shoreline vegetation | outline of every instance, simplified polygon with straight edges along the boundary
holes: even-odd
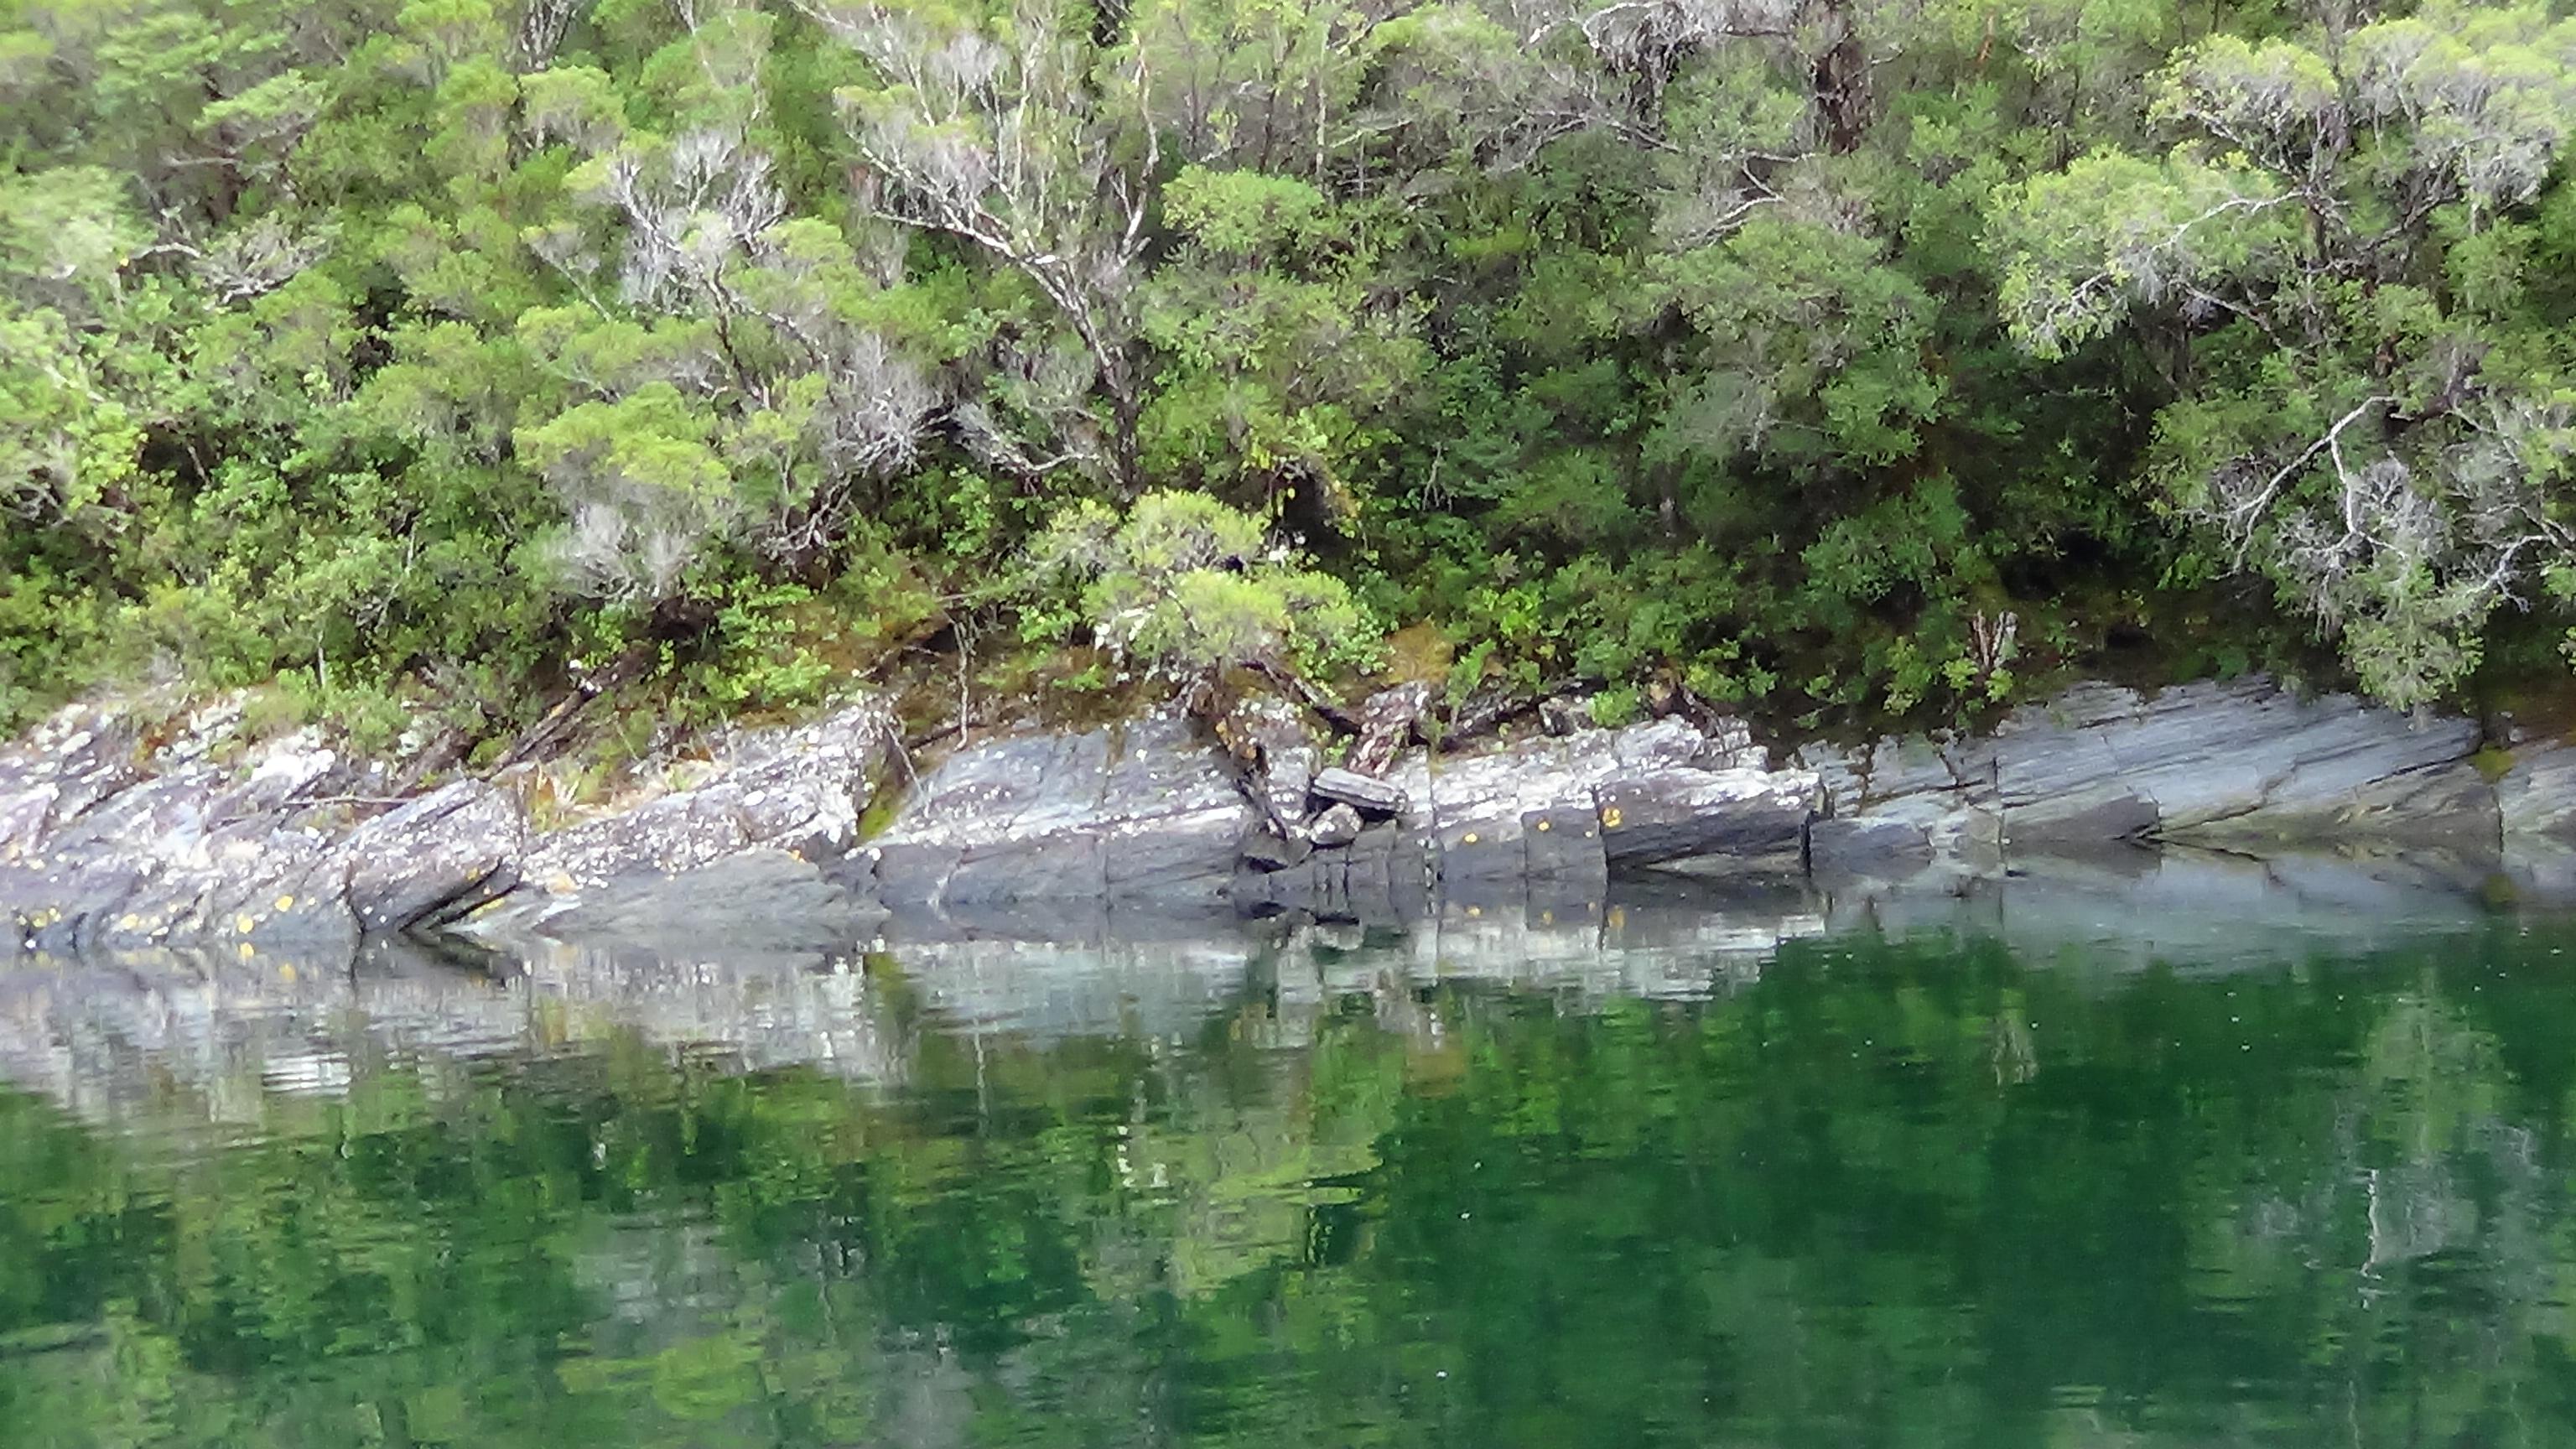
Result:
[[[895,702],[910,744],[1009,720],[1096,721],[1176,697],[1216,721],[1244,694],[1276,693],[1364,740],[1363,701],[1393,685],[1423,685],[1434,735],[1558,707],[1606,727],[1679,711],[1753,718],[1778,738],[1857,737],[1985,721],[2079,677],[2155,684],[2264,670],[2413,709],[2565,713],[2576,390],[2576,204],[2561,163],[2576,115],[2576,25],[2535,4],[2320,6],[1829,0],[1501,1],[1406,6],[667,0],[90,0],[0,9],[0,732],[78,696],[246,697],[254,735],[323,722],[356,751],[474,775],[545,758],[573,801],[606,799],[730,722],[807,718],[855,686]]]

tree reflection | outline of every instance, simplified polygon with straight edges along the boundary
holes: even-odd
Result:
[[[1792,942],[1756,981],[1702,1004],[1494,990],[1341,970],[1342,990],[1259,990],[1196,1026],[1072,1033],[942,1026],[888,961],[819,1030],[861,1033],[900,1076],[750,1064],[625,1029],[549,1032],[495,1056],[373,1051],[348,1023],[347,1079],[326,1092],[273,1083],[239,1111],[149,1058],[102,1057],[123,1080],[114,1117],[89,1122],[45,1095],[0,1093],[0,1421],[30,1445],[1847,1444],[1851,1445],[2548,1444],[2576,1414],[2568,1128],[2576,1012],[2541,935],[2500,925],[2415,948],[2204,977],[2162,968],[2115,977],[2032,962],[1982,938]]]

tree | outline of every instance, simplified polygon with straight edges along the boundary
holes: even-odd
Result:
[[[1030,447],[997,409],[971,399],[957,413],[969,444],[987,459],[1029,476],[1075,465],[1134,491],[1143,486],[1136,436],[1146,377],[1136,349],[1135,292],[1160,159],[1158,132],[1129,123],[1143,77],[1139,62],[1092,45],[1084,12],[1066,0],[1029,0],[993,27],[964,23],[931,5],[895,6],[800,0],[805,12],[865,58],[877,83],[845,88],[838,97],[862,166],[855,176],[859,206],[885,221],[954,239],[1029,281],[1076,340],[1088,376],[1067,371],[1063,356],[1044,335],[1000,340],[997,373],[1006,410],[1045,432],[1044,451]],[[1086,406],[1095,387],[1105,403],[1105,418]]]
[[[2571,541],[2559,496],[2576,438],[2568,349],[2551,316],[2526,310],[2537,239],[2528,212],[2576,122],[2576,27],[2535,5],[2446,7],[2301,40],[2216,37],[2184,50],[2161,78],[2155,114],[2185,138],[2160,162],[2104,152],[2000,194],[1991,233],[2006,262],[2005,309],[2015,336],[2040,357],[2055,357],[2132,317],[2165,338],[2177,398],[2161,413],[2152,472],[2168,499],[2219,537],[2233,565],[2258,569],[2333,636],[2371,690],[2399,706],[2430,703],[2477,662],[2481,629],[2498,606],[2523,604]]]
[[[1335,206],[1307,181],[1247,171],[1217,172],[1192,167],[1165,187],[1163,215],[1177,245],[1142,293],[1140,330],[1164,361],[1161,383],[1141,419],[1141,456],[1158,479],[1185,480],[1271,508],[1302,489],[1303,515],[1320,525],[1349,518],[1351,474],[1374,439],[1368,423],[1423,367],[1422,349],[1412,334],[1422,310],[1383,277],[1393,229],[1382,209]]]
[[[1028,561],[1034,582],[1075,588],[1081,621],[1113,656],[1193,690],[1230,669],[1248,667],[1275,674],[1302,676],[1364,656],[1376,637],[1369,619],[1340,581],[1311,569],[1293,550],[1266,544],[1260,522],[1203,495],[1159,491],[1140,498],[1124,516],[1097,502],[1081,504],[1057,518],[1031,547]]]

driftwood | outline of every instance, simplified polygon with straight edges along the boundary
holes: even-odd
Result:
[[[1429,684],[1411,683],[1375,693],[1361,707],[1357,740],[1345,761],[1346,768],[1364,775],[1380,776],[1392,767],[1399,752],[1416,736],[1417,728],[1429,710],[1432,696]]]
[[[1294,703],[1256,694],[1237,697],[1205,718],[1244,797],[1261,811],[1271,834],[1279,841],[1297,840],[1309,810],[1308,786],[1323,757],[1314,731]]]
[[[1339,734],[1359,734],[1363,727],[1362,717],[1353,713],[1329,692],[1286,669],[1264,662],[1257,662],[1250,666],[1251,670],[1286,696],[1315,714]]]
[[[1440,732],[1439,745],[1446,749],[1474,741],[1498,731],[1506,725],[1536,713],[1549,700],[1575,687],[1580,682],[1571,676],[1548,682],[1536,694],[1522,694],[1499,688],[1475,692],[1452,709]]]
[[[579,681],[571,692],[492,761],[491,769],[496,771],[539,758],[567,739],[589,706],[642,675],[646,656],[635,650],[595,676]]]

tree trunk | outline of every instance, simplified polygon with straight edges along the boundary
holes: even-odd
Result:
[[[1815,100],[1827,148],[1834,154],[1849,154],[1858,148],[1869,125],[1869,63],[1850,11],[1837,4],[1827,11],[1838,39],[1816,60],[1813,73]]]

